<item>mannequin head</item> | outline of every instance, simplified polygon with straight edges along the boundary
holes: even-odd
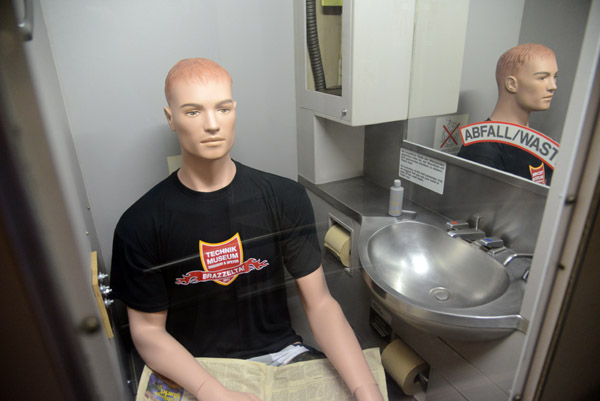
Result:
[[[232,97],[232,80],[226,70],[214,62],[206,59],[186,59],[177,63],[168,73],[165,83],[165,92],[169,106],[164,108],[165,115],[171,129],[177,133],[182,152],[182,165],[188,165],[193,162],[203,162],[219,160],[229,160],[229,152],[232,148],[235,136],[236,104]]]
[[[190,83],[196,83],[205,84],[212,81],[226,80],[231,85],[232,79],[229,73],[222,67],[218,64],[210,60],[202,58],[190,58],[181,60],[172,67],[165,80],[165,94],[168,104],[171,105],[171,99],[175,83],[181,80]]]
[[[539,44],[522,44],[507,51],[498,60],[496,71],[496,79],[498,87],[499,97],[497,109],[502,108],[505,114],[509,112],[507,117],[502,120],[506,121],[510,114],[528,117],[530,112],[535,111],[547,110],[550,106],[551,100],[556,88],[556,79],[558,75],[558,69],[554,52],[546,46]]]

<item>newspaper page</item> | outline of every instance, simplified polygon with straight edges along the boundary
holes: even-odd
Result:
[[[277,367],[268,378],[272,381],[266,385],[270,389],[266,401],[351,401],[355,399],[331,363],[326,359],[320,359],[286,365]],[[383,394],[386,401],[388,400],[384,369],[381,362],[379,348],[372,348],[363,351],[368,364]]]
[[[241,392],[252,393],[262,400],[266,400],[265,388],[268,366],[262,363],[238,359],[220,358],[196,358],[206,371],[221,382],[228,389]],[[136,401],[197,401],[195,396],[175,383],[153,371],[146,365],[143,370],[138,387]]]
[[[352,401],[354,398],[330,362],[326,359],[311,360],[277,367],[256,362],[237,359],[219,358],[196,358],[201,365],[227,388],[232,390],[251,393],[264,401]],[[195,397],[176,384],[161,376],[145,366],[140,381],[136,401],[196,401]],[[382,365],[379,349],[373,348],[363,351],[370,368],[383,394],[386,401],[388,400],[384,369]]]

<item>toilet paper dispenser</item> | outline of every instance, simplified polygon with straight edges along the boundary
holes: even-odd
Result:
[[[324,247],[343,265],[344,269],[348,274],[352,275],[352,269],[358,267],[358,253],[352,254],[357,244],[354,244],[354,231],[353,227],[354,223],[351,221],[344,221],[344,217],[336,216],[330,213],[328,215],[328,229],[325,235],[324,242]]]
[[[426,391],[429,381],[428,377],[430,368],[428,363],[421,358],[416,352],[400,339],[395,339],[382,351],[382,363],[387,373],[401,388],[404,393],[408,395],[413,395],[419,392]]]

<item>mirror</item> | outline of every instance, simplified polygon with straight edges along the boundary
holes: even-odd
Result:
[[[501,54],[518,44],[527,43],[541,43],[555,51],[560,76],[557,83],[558,87],[548,110],[535,112],[530,115],[529,127],[560,143],[564,123],[590,6],[590,1],[576,2],[567,4],[559,1],[529,0],[506,2],[490,0],[470,1],[459,99],[456,113],[449,115],[409,119],[407,133],[405,140],[453,155],[459,151],[461,144],[460,127],[488,119],[495,107],[498,95],[495,77],[496,63]]]

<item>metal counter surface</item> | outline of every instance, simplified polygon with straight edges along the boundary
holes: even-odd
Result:
[[[298,182],[319,196],[340,211],[359,222],[362,216],[388,216],[389,193],[389,189],[374,183],[363,177],[357,177],[344,180],[321,184],[314,184],[299,175]],[[452,218],[441,215],[430,209],[424,207],[410,200],[405,195],[403,203],[403,210],[413,211],[417,213],[417,220],[428,223],[442,225]]]

